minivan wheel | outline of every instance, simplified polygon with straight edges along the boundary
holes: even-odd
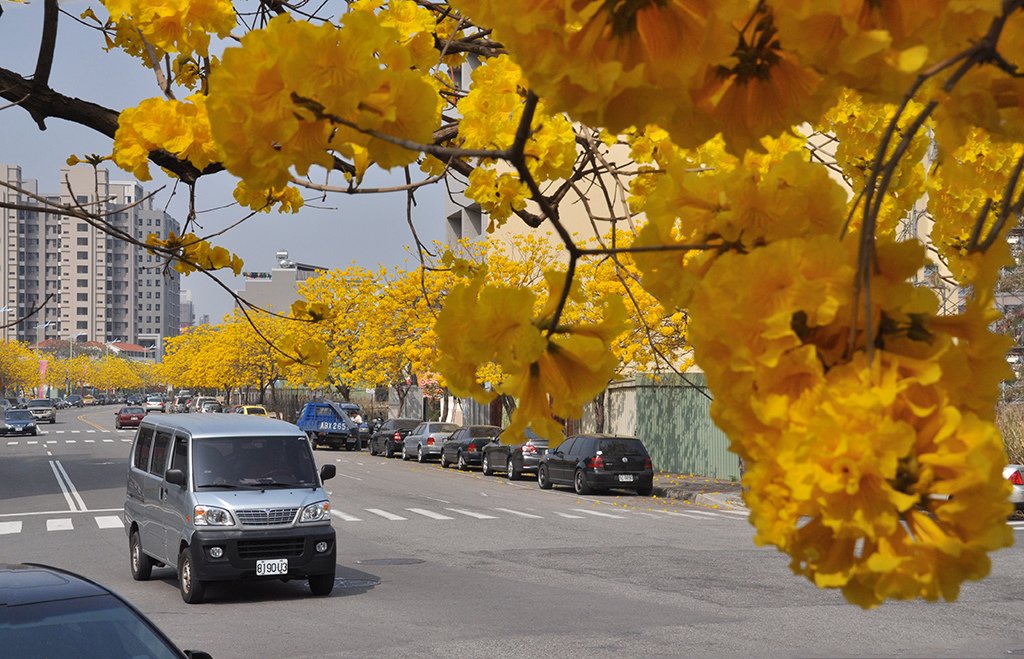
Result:
[[[332,592],[335,582],[335,576],[332,572],[331,574],[312,575],[308,577],[308,585],[313,595],[318,596],[327,596]]]
[[[130,566],[133,579],[137,581],[144,581],[150,578],[153,565],[152,559],[141,550],[141,544],[138,531],[136,530],[131,533],[130,540]]]
[[[592,490],[590,486],[587,484],[583,470],[577,470],[574,479],[574,484],[575,492],[580,495],[585,495],[590,494]]]
[[[179,555],[178,562],[178,575],[179,587],[182,598],[186,603],[193,604],[197,604],[202,603],[205,593],[206,584],[196,578],[192,558],[188,547],[184,547]]]
[[[552,488],[552,483],[550,482],[546,465],[541,465],[538,470],[538,475],[537,479],[538,485],[541,489],[547,490]]]
[[[491,467],[488,455],[484,454],[482,461],[481,468],[483,475],[491,475],[494,473]]]
[[[509,458],[506,468],[506,475],[509,480],[519,480],[521,474],[515,470],[513,459]]]

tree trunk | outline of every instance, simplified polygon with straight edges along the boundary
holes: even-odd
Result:
[[[606,397],[607,389],[605,389],[595,397],[593,403],[595,423],[595,431],[598,433],[604,433],[606,424]]]
[[[450,398],[448,389],[446,387],[442,389],[441,412],[441,421],[448,421],[449,407],[449,398]]]

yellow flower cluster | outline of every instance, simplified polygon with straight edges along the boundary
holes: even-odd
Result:
[[[168,249],[173,255],[173,266],[178,272],[187,275],[197,270],[216,270],[228,267],[236,276],[240,274],[244,264],[242,259],[225,248],[211,245],[208,241],[201,239],[193,233],[187,233],[179,236],[174,233],[170,233],[167,239],[161,239],[158,234],[149,234],[145,243],[163,249],[160,253],[150,250],[154,254],[165,255]]]
[[[194,94],[181,101],[153,98],[144,100],[137,107],[125,109],[119,116],[113,147],[113,159],[118,166],[131,173],[140,181],[151,180],[148,159],[151,151],[163,150],[192,163],[197,169],[202,170],[212,163],[219,161],[222,155],[211,134],[205,95]]]
[[[470,92],[457,104],[462,116],[459,128],[459,142],[462,147],[475,150],[502,150],[512,146],[522,115],[526,82],[519,67],[504,55],[489,60],[473,71]],[[564,115],[549,115],[540,103],[534,118],[533,128],[525,146],[525,157],[530,174],[538,183],[567,177],[571,174],[576,156],[575,135],[571,124]],[[470,174],[465,195],[474,200],[500,225],[515,211],[525,207],[529,191],[516,172],[492,159],[483,159]]]
[[[208,55],[211,33],[225,38],[235,26],[236,18],[233,3],[229,0],[101,0],[107,9],[116,28],[115,45],[122,47],[131,54],[144,57],[145,45],[139,41],[140,37],[156,49],[156,55],[161,56],[165,53],[196,54],[204,57]]]
[[[355,9],[344,16],[341,30],[328,22],[318,26],[283,15],[273,18],[264,30],[251,32],[243,37],[241,47],[225,50],[221,64],[211,75],[209,109],[213,132],[224,153],[223,165],[254,188],[281,189],[292,179],[292,169],[305,176],[311,166],[333,167],[335,153],[355,159],[356,165],[363,168],[371,161],[386,169],[415,161],[417,152],[360,131],[374,131],[419,143],[429,143],[440,120],[441,99],[429,75],[416,67],[424,65],[423,57],[418,62],[408,44],[428,22],[383,20],[370,9]]]
[[[304,203],[301,193],[298,189],[292,186],[286,186],[282,188],[266,189],[252,189],[244,180],[239,182],[234,191],[233,195],[237,202],[241,205],[255,211],[268,213],[276,207],[278,212],[284,212],[297,213]]]
[[[565,284],[565,273],[547,273],[549,292],[547,304],[536,314],[537,296],[529,290],[498,285],[485,285],[482,272],[469,282],[457,285],[449,294],[435,326],[440,354],[438,369],[454,394],[488,401],[499,393],[514,396],[519,402],[506,433],[511,441],[523,437],[527,427],[556,444],[563,435],[561,426],[553,417],[576,418],[582,413],[582,407],[605,388],[615,373],[619,361],[605,347],[627,329],[625,308],[620,298],[608,296],[602,301],[601,321],[593,323],[561,324],[553,333],[547,330]],[[485,372],[501,372],[503,379],[486,389],[480,375]]]
[[[843,86],[858,89],[879,100],[896,101],[921,71],[973,43],[1002,11],[1002,0],[971,2],[924,0],[913,4],[852,2],[845,0],[680,0],[595,3],[587,0],[571,0],[563,3],[525,2],[513,13],[499,0],[457,0],[453,4],[474,21],[493,28],[495,37],[507,46],[535,88],[555,111],[568,112],[574,119],[616,131],[650,123],[665,127],[679,146],[693,147],[722,132],[732,153],[756,147],[763,135],[777,135],[794,125],[814,120],[834,101]],[[1019,90],[1016,80],[988,66],[975,90],[988,92],[990,100],[975,99],[995,112],[995,91]],[[970,105],[959,105],[966,114]]]

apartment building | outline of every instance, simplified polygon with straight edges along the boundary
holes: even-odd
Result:
[[[63,205],[78,206],[104,217],[112,230],[135,236],[179,230],[177,222],[161,210],[153,209],[141,186],[135,181],[111,181],[107,170],[83,166],[62,168],[57,193],[40,193],[38,181],[24,177],[20,166],[0,164],[0,179],[10,187],[0,186],[0,200],[17,205],[16,209],[0,208],[0,233],[3,237],[4,264],[0,278],[0,316],[5,324],[24,317],[16,326],[0,329],[0,338],[38,343],[47,339],[108,342],[123,341],[157,347],[163,337],[178,334],[179,273],[159,267],[145,251],[78,218],[48,211],[37,197]],[[43,304],[43,308],[30,318],[25,318],[33,308]],[[146,304],[153,306],[159,298],[160,308],[146,310]]]

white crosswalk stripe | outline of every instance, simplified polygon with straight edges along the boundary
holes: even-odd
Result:
[[[95,443],[95,440],[91,439],[87,439],[83,441],[86,443]]]
[[[543,517],[538,515],[533,514],[505,508],[494,508],[494,510],[507,513],[518,516],[526,518],[539,519],[543,519]]]
[[[359,518],[354,516],[332,508],[331,512],[333,516],[337,517],[343,521],[352,522],[356,522],[363,521]]]
[[[112,443],[115,441],[112,439],[103,439],[102,442],[105,443]]]
[[[46,520],[47,531],[68,530],[72,530],[73,526],[71,518],[60,518],[56,519],[50,519]]]
[[[381,517],[390,521],[406,521],[407,518],[379,509],[371,508],[366,509],[366,511]]]
[[[623,516],[594,510],[590,510],[577,508],[573,508],[574,512],[579,512],[595,516],[607,518],[624,519]]]
[[[65,443],[68,444],[72,444],[77,443],[76,440],[65,440]]]
[[[95,430],[86,430],[87,433],[94,433],[97,431]]]
[[[22,528],[22,521],[14,521],[12,522],[0,522],[0,535],[21,533]]]
[[[15,446],[19,444],[19,442],[17,441],[8,441],[7,444],[9,446]]]
[[[490,515],[462,509],[448,507],[446,510],[460,514],[470,517],[478,519],[497,519],[497,517]]]
[[[437,513],[427,510],[419,508],[407,508],[408,511],[420,515],[433,519],[438,520],[451,520],[455,518]]]
[[[94,518],[97,525],[100,529],[119,528],[123,528],[123,523],[120,517],[115,515],[116,516],[98,516]]]
[[[73,431],[69,431],[73,434],[79,434],[82,432],[79,430],[71,430]]]

